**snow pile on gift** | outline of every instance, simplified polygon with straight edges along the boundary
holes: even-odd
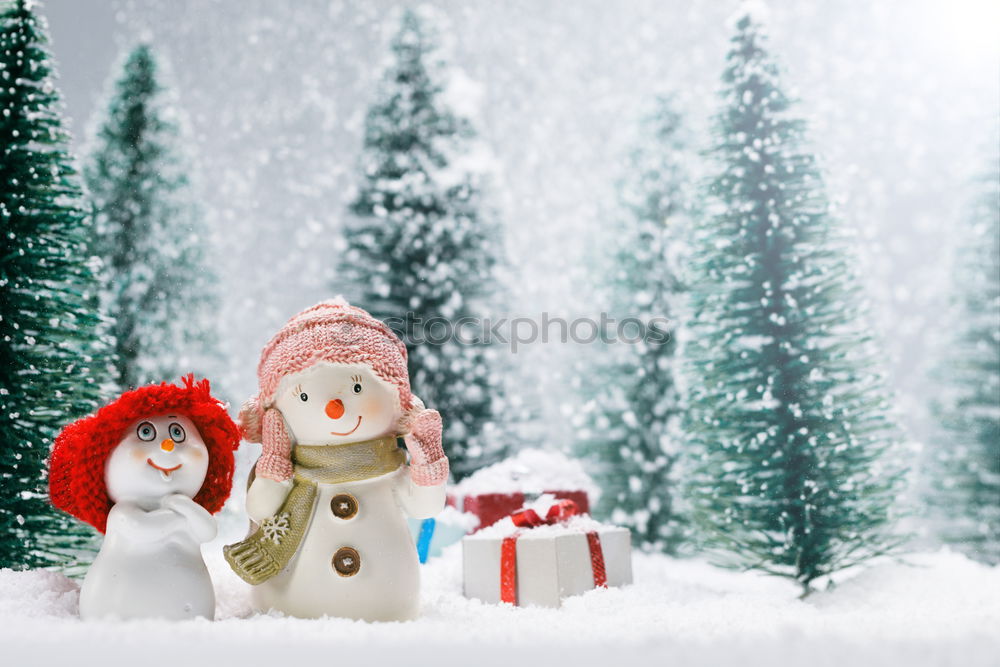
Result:
[[[818,591],[803,601],[795,584],[759,574],[721,570],[698,560],[685,560],[638,552],[634,554],[635,585],[597,590],[566,599],[560,609],[486,604],[462,596],[461,548],[457,545],[423,567],[422,614],[417,621],[400,624],[368,624],[340,619],[303,620],[251,614],[247,587],[227,568],[214,544],[205,550],[218,594],[217,621],[84,623],[76,617],[77,584],[60,575],[44,571],[0,572],[0,664],[10,666],[60,664],[143,667],[220,664],[259,665],[313,664],[323,656],[347,664],[385,664],[398,659],[408,664],[463,665],[541,664],[546,659],[577,667],[612,664],[821,666],[866,665],[929,665],[995,666],[1000,650],[1000,568],[989,568],[947,551],[907,556],[905,563],[882,559],[863,569],[842,573],[835,591]]]
[[[556,498],[573,500],[582,513],[587,513],[598,500],[600,489],[585,471],[581,462],[558,452],[530,448],[519,451],[515,456],[478,471],[456,485],[449,494],[449,503],[479,517],[479,527],[489,526],[523,507],[525,503],[543,494],[550,494]]]

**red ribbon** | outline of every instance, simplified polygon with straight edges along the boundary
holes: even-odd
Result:
[[[591,531],[586,533],[591,560],[591,564],[595,587],[603,588],[607,588],[607,581],[606,570],[600,538],[596,531]]]
[[[523,509],[510,515],[513,522],[519,528],[531,528],[565,522],[571,517],[579,514],[578,506],[573,500],[565,499],[552,505],[546,513],[545,518],[540,517],[534,509]],[[500,577],[501,601],[517,605],[517,566],[516,543],[520,535],[519,531],[504,538],[501,544],[501,570]],[[595,531],[588,531],[586,535],[590,555],[591,565],[595,587],[607,587],[606,569],[599,534]]]
[[[563,499],[552,505],[548,510],[543,520],[534,509],[522,509],[510,515],[515,526],[525,528],[532,528],[544,525],[552,525],[563,522],[580,513],[575,501],[568,499]]]

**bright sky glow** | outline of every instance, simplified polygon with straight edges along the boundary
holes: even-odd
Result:
[[[921,23],[928,40],[928,45],[942,49],[965,60],[982,62],[987,58],[992,58],[993,67],[997,66],[1000,55],[1000,0],[930,0],[922,9]]]

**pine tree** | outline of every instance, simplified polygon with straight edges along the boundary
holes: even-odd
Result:
[[[410,377],[415,392],[428,406],[440,410],[444,421],[444,443],[457,479],[504,456],[504,446],[487,436],[499,390],[491,348],[469,330],[462,342],[453,336],[441,343],[448,326],[482,316],[495,304],[494,272],[501,253],[500,230],[482,202],[482,178],[469,159],[475,135],[470,122],[449,108],[444,95],[446,74],[432,25],[412,11],[407,11],[391,46],[393,61],[385,74],[377,100],[368,111],[365,128],[362,183],[350,209],[355,218],[346,230],[346,247],[333,287],[397,330],[408,344]]]
[[[0,101],[0,255],[0,513],[0,567],[22,568],[48,566],[85,557],[95,535],[86,526],[56,511],[48,502],[44,470],[50,446],[60,426],[98,407],[102,390],[109,389],[109,347],[100,337],[107,327],[97,308],[95,264],[86,251],[92,223],[83,206],[79,180],[67,150],[69,138],[62,125],[60,101],[47,48],[47,27],[27,0],[18,0],[0,5]]]
[[[675,464],[679,453],[681,406],[675,371],[676,342],[671,330],[681,289],[676,262],[689,207],[687,192],[689,175],[684,165],[689,156],[682,131],[681,117],[670,97],[660,97],[653,111],[641,121],[641,144],[630,154],[626,167],[628,174],[618,187],[625,216],[615,228],[607,269],[599,273],[610,294],[611,312],[617,323],[615,337],[622,336],[593,357],[592,381],[581,382],[587,391],[579,452],[591,460],[603,494],[595,513],[630,528],[637,543],[650,550],[675,552],[682,537],[682,524],[676,507],[677,485]],[[636,322],[622,326],[630,317],[650,328],[643,340],[635,341],[639,328]]]
[[[123,388],[173,379],[191,371],[203,376],[213,369],[217,346],[215,278],[207,260],[208,239],[202,214],[195,202],[190,175],[192,161],[182,149],[184,140],[180,113],[171,91],[162,84],[162,69],[149,45],[140,43],[127,56],[112,90],[103,119],[91,143],[95,146],[83,171],[93,201],[98,227],[93,249],[105,262],[103,299],[114,320],[117,366]]]
[[[943,514],[942,536],[976,559],[991,564],[1000,563],[1000,158],[1000,154],[993,159],[991,168],[978,182],[979,194],[968,214],[962,245],[953,269],[956,296],[949,323],[951,339],[940,374],[943,386],[939,394],[947,397],[934,407],[944,430],[936,441],[934,503]]]
[[[898,539],[891,532],[892,504],[902,473],[890,456],[899,436],[888,415],[890,407],[878,364],[846,238],[825,197],[816,160],[805,148],[804,123],[792,115],[792,102],[782,89],[778,69],[766,50],[761,23],[750,11],[739,16],[723,76],[723,106],[716,119],[718,173],[708,191],[713,211],[695,225],[691,292],[692,332],[688,346],[691,402],[689,492],[706,545],[718,549],[725,562],[795,579],[807,594],[812,581],[892,548]]]

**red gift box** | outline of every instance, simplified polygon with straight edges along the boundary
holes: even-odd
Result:
[[[518,492],[513,493],[487,493],[464,497],[462,510],[474,514],[479,518],[480,522],[476,530],[489,526],[499,520],[509,516],[514,512],[524,506],[525,494]]]
[[[533,449],[522,449],[513,456],[476,472],[456,485],[448,502],[460,510],[473,514],[479,518],[478,530],[492,525],[523,507],[525,503],[546,494],[562,499],[572,500],[582,513],[589,513],[591,506],[597,500],[599,489],[584,469],[582,462],[557,451]]]

